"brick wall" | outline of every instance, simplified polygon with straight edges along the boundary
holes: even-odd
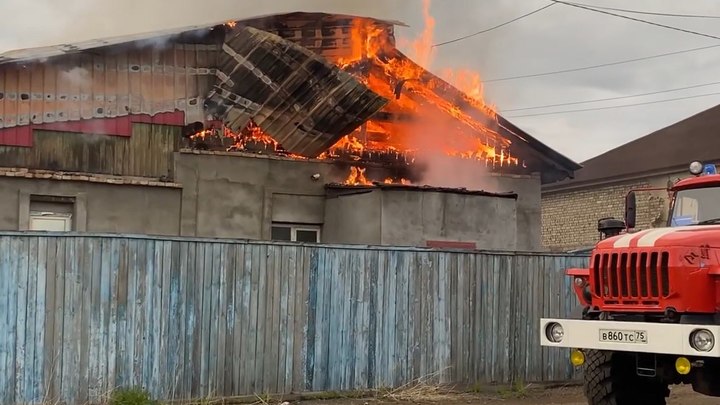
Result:
[[[542,229],[543,245],[549,250],[562,251],[593,246],[598,241],[597,220],[608,216],[623,219],[625,196],[630,189],[641,187],[666,187],[669,180],[687,176],[684,174],[672,176],[660,176],[637,181],[596,186],[585,188],[553,192],[544,192],[542,198]],[[661,191],[637,193],[637,228],[663,227],[667,219],[668,192]]]

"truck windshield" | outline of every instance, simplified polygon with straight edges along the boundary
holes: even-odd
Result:
[[[671,218],[671,227],[681,226],[711,224],[720,224],[720,187],[708,187],[695,189],[683,190],[677,192],[675,198]]]

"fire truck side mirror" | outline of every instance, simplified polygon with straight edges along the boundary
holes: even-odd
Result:
[[[627,228],[630,229],[636,227],[636,204],[637,204],[635,192],[632,191],[627,194],[625,204],[625,223]]]

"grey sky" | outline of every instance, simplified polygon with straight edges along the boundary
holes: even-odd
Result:
[[[399,37],[411,37],[423,28],[421,0],[293,0],[289,1],[223,0],[126,0],[122,2],[83,0],[1,0],[0,12],[5,18],[0,28],[0,51],[169,28],[286,11],[317,11],[340,12],[402,20],[412,27],[398,30]],[[507,26],[467,40],[438,48],[431,70],[462,68],[476,70],[484,78],[490,79],[571,68],[716,44],[720,41],[624,20],[562,5],[556,5],[539,13]],[[720,47],[630,64],[558,75],[490,83],[485,86],[486,99],[497,106],[502,115],[502,110],[634,94],[720,81],[720,51]],[[720,103],[720,95],[701,98],[619,109],[543,116],[510,118],[512,122],[572,159],[581,161]],[[548,4],[549,0],[433,0],[432,12],[436,22],[435,42],[448,40],[493,26]],[[670,0],[584,0],[588,4],[666,12],[720,15],[720,2],[713,0],[674,1]],[[508,116],[534,113],[635,103],[702,94],[720,92],[720,84],[695,89],[623,100],[503,114]],[[720,20],[638,16],[644,19],[720,36]]]

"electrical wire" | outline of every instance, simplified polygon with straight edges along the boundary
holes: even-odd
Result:
[[[652,92],[621,96],[581,101],[569,102],[531,107],[508,109],[503,110],[503,112],[511,112],[554,107],[574,105],[608,101],[654,95],[684,90],[716,85],[720,84],[720,81],[716,82],[694,85],[677,88],[661,90]]]
[[[549,0],[555,3],[563,4],[569,6],[583,9],[603,14],[609,15],[642,23],[664,28],[678,31],[698,36],[720,40],[720,36],[717,36],[681,28],[663,24],[649,21],[637,18],[614,13],[575,3],[572,3],[560,0]]]
[[[520,115],[505,116],[505,118],[515,118],[528,117],[552,115],[564,114],[581,112],[606,110],[613,109],[647,105],[683,100],[705,97],[717,95],[720,95],[719,91],[714,93],[709,93],[691,96],[680,97],[676,98],[652,101],[648,102],[621,105],[617,106],[612,106],[592,108],[560,111],[543,113],[526,114]]]
[[[654,59],[669,56],[720,47],[720,45],[711,45],[707,46],[694,48],[654,55],[643,57],[624,60],[613,62],[599,64],[567,69],[530,74],[519,75],[483,80],[483,83],[488,83],[512,80],[527,78],[531,78],[552,75],[581,71],[618,65]]]
[[[654,12],[617,8],[598,6],[572,2],[572,4],[579,5],[596,9],[622,12],[634,14],[661,16],[671,17],[690,18],[718,19],[720,19],[720,16],[703,15],[685,14],[666,13]]]
[[[457,42],[497,29],[537,13],[548,8],[556,4],[551,2],[550,4],[515,18],[509,21],[503,23],[481,31],[461,37],[451,40],[439,43],[432,46],[433,48]]]

